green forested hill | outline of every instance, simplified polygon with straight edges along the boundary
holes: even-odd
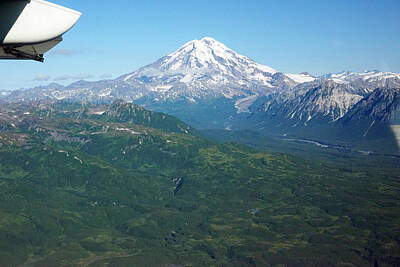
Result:
[[[197,136],[192,128],[172,117],[158,113],[152,113],[126,103],[115,103],[112,107],[96,106],[84,107],[58,103],[50,106],[17,107],[0,112],[0,124],[5,126],[0,134],[0,266],[371,266],[394,266],[400,262],[400,173],[398,168],[361,168],[351,165],[339,168],[325,162],[313,162],[284,154],[265,153],[235,144],[217,144]]]

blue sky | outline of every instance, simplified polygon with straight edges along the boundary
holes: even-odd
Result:
[[[400,73],[400,0],[338,0],[334,1],[322,0],[216,0],[212,1],[176,0],[145,1],[125,0],[102,1],[88,0],[50,0],[54,2],[81,11],[83,15],[77,25],[64,36],[65,40],[48,55],[44,64],[30,61],[0,61],[0,89],[8,90],[31,87],[55,82],[67,84],[80,79],[97,80],[105,78],[114,78],[137,69],[156,60],[162,56],[174,51],[186,42],[207,36],[215,38],[237,52],[283,72],[295,73],[307,71],[314,75],[345,70],[360,71],[375,69]]]

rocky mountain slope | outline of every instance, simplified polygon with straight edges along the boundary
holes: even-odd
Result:
[[[311,138],[316,136],[320,137],[332,135],[335,131],[337,136],[341,136],[334,128],[353,133],[353,140],[365,136],[350,125],[361,125],[369,121],[368,128],[370,124],[380,122],[381,128],[384,123],[387,127],[400,123],[395,119],[385,119],[399,117],[399,111],[394,106],[393,102],[400,84],[399,74],[373,71],[375,72],[331,74],[309,83],[304,83],[296,86],[290,90],[271,95],[266,98],[253,108],[250,118],[255,126],[262,131],[271,131],[276,133],[285,134],[291,133],[296,134],[302,133],[302,136]],[[351,119],[352,123],[342,123]]]
[[[346,115],[342,120],[345,121],[358,121],[364,118],[378,122],[390,122],[396,124],[400,121],[399,113],[400,105],[400,88],[377,88],[370,94],[365,97],[354,106]]]
[[[380,138],[387,136],[397,138],[400,145],[400,139],[396,135],[398,131],[400,123],[400,88],[378,88],[362,99],[342,118],[338,122],[338,126],[340,126],[353,136],[362,136],[370,139],[375,137]]]
[[[350,86],[343,84],[339,84],[331,80],[326,80],[318,84],[310,85],[308,90],[304,91],[299,90],[293,92],[292,96],[278,96],[270,97],[269,101],[263,104],[261,111],[266,114],[269,118],[279,117],[282,121],[287,120],[291,121],[293,125],[301,124],[306,125],[314,121],[319,121],[332,122],[344,116],[362,97],[359,92]]]

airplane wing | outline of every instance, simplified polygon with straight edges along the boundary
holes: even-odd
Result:
[[[29,59],[43,62],[43,55],[63,40],[62,35],[72,28],[76,24],[82,13],[42,0],[0,0],[0,59]]]

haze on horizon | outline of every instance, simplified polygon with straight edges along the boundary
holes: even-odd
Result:
[[[71,0],[53,0],[53,2],[81,11],[83,15],[76,27],[67,34],[64,42],[50,53],[44,64],[27,61],[0,61],[0,89],[7,90],[32,87],[53,82],[68,84],[80,79],[95,80],[113,78],[133,71],[156,60],[161,57],[174,51],[188,41],[210,36],[237,52],[251,58],[257,62],[287,73],[297,73],[306,71],[314,75],[346,70],[359,72],[369,69],[378,69],[384,71],[400,72],[400,21],[398,17],[400,2],[395,0],[371,1],[356,0],[350,1],[341,0],[336,2],[303,0],[299,1],[203,1],[199,3],[180,1],[155,1],[151,3],[123,0],[98,2]]]

